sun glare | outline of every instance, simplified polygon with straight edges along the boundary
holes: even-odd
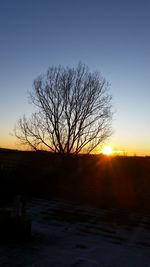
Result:
[[[111,147],[110,146],[106,146],[102,149],[102,153],[105,155],[112,155],[113,153],[113,151]]]

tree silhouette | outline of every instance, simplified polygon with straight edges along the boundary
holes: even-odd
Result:
[[[18,121],[15,128],[15,135],[23,145],[28,145],[35,150],[42,149],[48,149],[49,151],[61,153],[77,153],[84,152],[89,153],[95,150],[98,145],[111,135],[111,120],[112,116],[111,107],[111,100],[112,98],[108,91],[109,86],[105,79],[97,72],[90,73],[88,67],[83,64],[79,63],[76,68],[65,68],[61,66],[50,68],[45,76],[41,76],[34,80],[33,89],[29,95],[31,102],[36,108],[36,110],[28,120],[25,115],[20,119]]]

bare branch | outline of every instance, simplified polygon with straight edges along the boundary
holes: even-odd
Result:
[[[97,146],[111,135],[111,120],[112,116],[111,107],[111,96],[108,91],[109,86],[105,79],[97,72],[91,73],[84,64],[79,63],[76,68],[51,67],[45,76],[41,76],[36,79],[33,84],[33,90],[30,94],[30,99],[33,105],[36,107],[37,111],[28,120],[25,116],[19,120],[16,126],[15,134],[22,144],[28,145],[35,150],[42,146],[54,152],[63,153],[79,153],[85,150],[90,153],[91,151],[95,150]]]

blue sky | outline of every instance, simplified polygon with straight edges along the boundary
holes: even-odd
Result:
[[[150,1],[146,0],[117,0],[25,0],[1,0],[0,3],[0,113],[0,146],[13,147],[16,143],[16,139],[9,134],[13,132],[14,124],[24,113],[29,114],[32,112],[32,106],[28,103],[27,92],[31,90],[33,81],[40,74],[45,73],[50,66],[61,64],[65,66],[74,66],[80,61],[88,65],[91,71],[99,70],[102,74],[111,85],[110,90],[113,96],[113,107],[115,111],[112,125],[114,133],[109,142],[115,149],[124,150],[132,154],[139,154],[146,155],[150,154],[150,70]]]

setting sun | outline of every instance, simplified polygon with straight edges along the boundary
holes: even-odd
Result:
[[[113,151],[111,147],[110,146],[106,146],[102,149],[102,153],[105,155],[112,155],[113,153]]]

